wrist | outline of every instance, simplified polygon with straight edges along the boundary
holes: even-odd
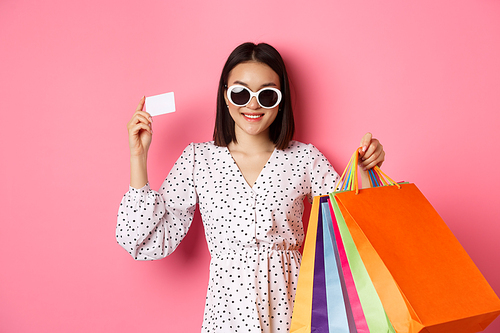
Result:
[[[136,155],[131,153],[130,158],[131,163],[139,163],[141,164],[146,163],[147,165],[147,154],[140,154]]]
[[[138,156],[130,156],[130,185],[135,188],[141,188],[148,182],[147,165],[147,155],[142,155]]]

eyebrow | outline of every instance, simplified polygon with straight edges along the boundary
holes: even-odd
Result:
[[[268,87],[276,87],[277,85],[275,83],[271,82],[263,84],[259,87],[261,88]],[[242,85],[246,87],[248,87],[248,84],[244,83],[246,82],[238,81],[234,81],[233,84],[237,84]]]

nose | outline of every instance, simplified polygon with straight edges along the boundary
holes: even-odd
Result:
[[[254,97],[256,96],[252,97],[250,101],[247,105],[247,108],[254,110],[258,109],[259,107],[260,109],[260,106],[258,102],[256,97]]]

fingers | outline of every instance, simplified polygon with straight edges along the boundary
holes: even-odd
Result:
[[[360,160],[359,164],[364,170],[368,170],[376,166],[381,166],[385,159],[385,152],[382,145],[378,140],[373,138],[371,133],[367,133],[361,141]]]
[[[149,132],[152,136],[153,132],[150,124],[147,124],[143,122],[138,122],[134,124],[132,124],[128,127],[130,136],[131,135],[138,135],[141,130],[142,130]]]
[[[369,132],[363,136],[363,137],[360,143],[360,149],[361,147],[360,153],[360,157],[361,157],[365,154],[368,149],[368,148],[372,141],[372,134]]]
[[[128,124],[129,141],[129,145],[131,156],[146,156],[150,146],[152,138],[152,132],[151,125],[146,123],[142,121],[136,121],[138,122]]]
[[[140,123],[138,122],[148,125],[150,128],[152,125],[152,118],[145,112],[137,112],[135,115],[134,119],[136,123]]]
[[[146,119],[150,122],[152,122],[153,121],[151,115],[142,109],[144,109],[145,100],[145,96],[144,95],[141,99],[139,104],[138,105],[134,114],[134,116],[136,115],[140,115]]]
[[[152,118],[150,114],[143,110],[144,109],[145,101],[145,96],[143,96],[140,101],[138,105],[134,114],[134,116],[139,115],[146,119],[148,120],[145,122],[152,122]],[[132,119],[134,119],[133,117]]]
[[[139,129],[144,129],[148,131],[152,134],[152,120],[153,122],[151,115],[145,111],[143,111],[144,102],[146,97],[142,97],[140,102],[134,114],[131,119],[127,125],[127,126],[130,132],[133,128],[133,133],[137,133]],[[140,124],[142,124],[141,126],[136,126]],[[148,127],[142,126],[142,125],[146,125]]]
[[[144,115],[136,113],[127,125],[128,131],[129,131],[129,135],[135,135],[142,129],[147,131],[153,134],[151,121],[144,116]]]
[[[143,111],[143,109],[145,102],[145,97],[144,95],[141,99],[139,104],[136,110],[137,111]]]
[[[369,158],[361,162],[360,165],[365,171],[374,168],[375,166],[379,166],[380,167],[383,163],[385,159],[385,151],[381,150],[380,153],[376,152]]]

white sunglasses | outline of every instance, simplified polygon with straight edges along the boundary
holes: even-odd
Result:
[[[244,86],[240,85],[232,85],[227,90],[227,96],[229,100],[233,105],[241,107],[248,105],[248,104],[254,96],[262,108],[270,109],[278,106],[281,101],[282,95],[280,90],[276,88],[268,87],[263,88],[258,91],[254,93],[248,88]]]

